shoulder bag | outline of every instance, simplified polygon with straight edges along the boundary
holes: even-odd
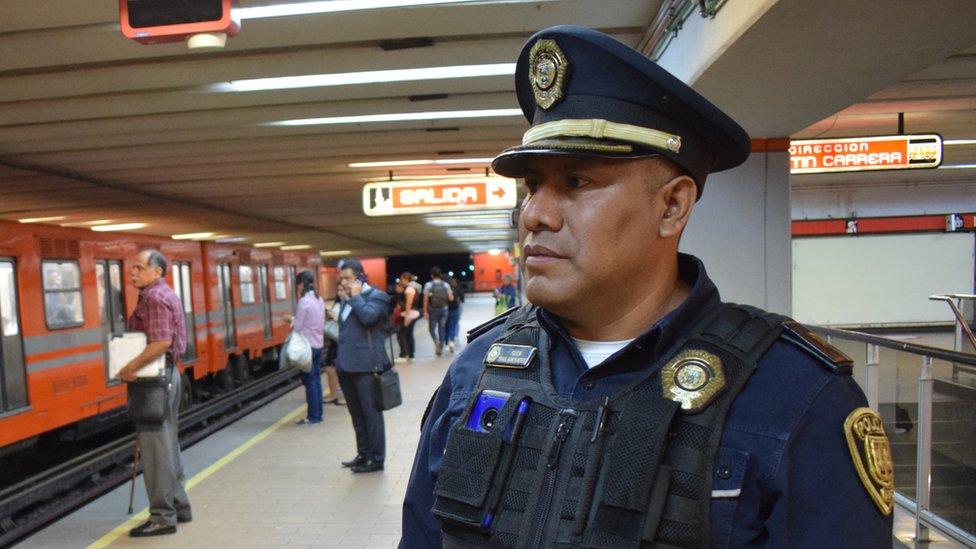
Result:
[[[371,327],[366,327],[369,350],[369,355],[373,372],[374,403],[379,411],[389,410],[402,404],[402,397],[398,374],[392,366],[393,362],[389,361],[390,367],[384,370],[385,364],[376,364],[373,356],[374,350],[372,332]]]

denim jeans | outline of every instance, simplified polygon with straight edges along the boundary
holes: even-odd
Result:
[[[458,338],[459,322],[461,315],[463,305],[459,304],[453,309],[448,309],[447,323],[446,328],[446,338],[445,343],[453,342]]]
[[[446,343],[446,328],[447,322],[448,310],[446,307],[439,309],[431,309],[428,311],[429,315],[428,321],[430,334],[435,344],[442,343],[440,344]]]
[[[315,423],[323,421],[323,410],[322,399],[323,391],[321,381],[321,364],[323,353],[323,348],[312,348],[312,364],[310,372],[301,374],[301,380],[305,387],[307,404],[308,409],[307,416],[307,421]]]

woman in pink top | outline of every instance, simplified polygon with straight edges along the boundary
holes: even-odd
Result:
[[[312,366],[309,372],[301,374],[301,380],[305,387],[308,409],[307,418],[298,422],[299,425],[314,424],[322,423],[323,417],[321,374],[321,367],[325,318],[325,303],[317,294],[315,290],[315,277],[310,271],[302,271],[296,277],[296,288],[301,295],[292,324],[293,331],[300,333],[307,339],[312,348]]]

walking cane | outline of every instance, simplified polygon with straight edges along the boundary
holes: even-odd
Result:
[[[136,474],[138,461],[140,460],[140,447],[137,439],[134,443],[134,449],[132,466],[131,471],[131,479],[130,494],[128,512],[131,515],[134,511],[134,500],[135,494]]]

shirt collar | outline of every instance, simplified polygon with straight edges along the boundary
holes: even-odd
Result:
[[[720,298],[717,288],[708,276],[702,263],[698,258],[687,254],[678,254],[679,278],[691,287],[691,291],[681,304],[658,320],[623,349],[608,359],[606,363],[635,347],[648,350],[655,356],[669,348],[688,327],[696,324],[702,319],[716,306],[720,304]],[[578,356],[578,352],[558,317],[545,309],[539,308],[537,315],[541,324],[550,334],[557,335],[573,349]]]
[[[165,284],[165,277],[160,277],[142,289],[140,291],[140,295],[146,294],[152,289],[162,284],[166,285]]]

